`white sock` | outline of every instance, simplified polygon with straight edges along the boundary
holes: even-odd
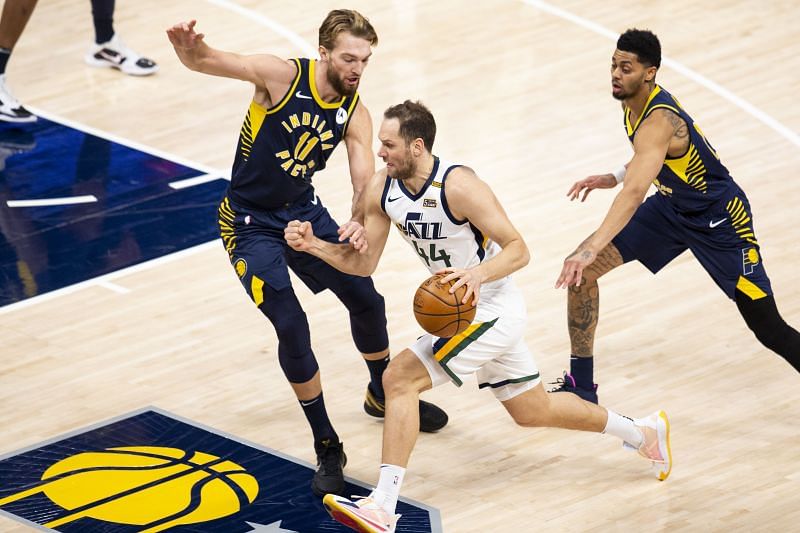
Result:
[[[382,506],[392,517],[395,513],[397,502],[406,469],[399,466],[388,464],[382,464],[378,483],[376,488],[372,491],[371,496],[375,502]]]
[[[603,432],[617,437],[621,439],[625,442],[638,449],[643,440],[643,435],[639,428],[634,425],[634,420],[607,409],[608,417],[607,423]]]

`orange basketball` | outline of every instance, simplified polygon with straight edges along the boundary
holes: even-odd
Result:
[[[453,337],[467,328],[475,317],[476,309],[470,302],[465,304],[461,303],[466,291],[466,285],[461,286],[451,295],[449,291],[455,280],[443,284],[438,281],[446,275],[436,274],[425,280],[416,291],[413,302],[413,306],[415,317],[420,326],[429,333],[441,338]]]

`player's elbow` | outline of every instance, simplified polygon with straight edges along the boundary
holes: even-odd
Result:
[[[518,248],[519,248],[516,255],[516,269],[520,269],[528,265],[530,261],[531,257],[530,251],[528,247],[524,241],[520,238],[517,242]]]

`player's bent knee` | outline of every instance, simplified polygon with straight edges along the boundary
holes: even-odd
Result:
[[[318,365],[311,348],[309,326],[307,317],[296,298],[291,288],[278,291],[265,291],[265,295],[269,296],[260,308],[270,321],[275,329],[278,340],[278,357],[280,365],[287,379],[293,383],[303,383],[311,379],[318,370]]]
[[[547,427],[551,424],[548,423],[549,418],[544,413],[539,410],[520,414],[512,414],[512,418],[516,424],[522,427]]]
[[[419,392],[431,388],[431,381],[429,376],[427,370],[414,353],[409,350],[405,350],[391,360],[382,378],[384,391],[387,397],[405,394],[409,392]]]
[[[354,342],[358,350],[363,353],[376,353],[387,349],[389,344],[388,337],[384,298],[376,291],[370,278],[356,278],[337,291],[337,295],[347,308],[350,314],[350,324]]]

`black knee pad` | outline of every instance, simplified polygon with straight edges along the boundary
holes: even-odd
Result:
[[[387,349],[389,345],[388,338],[384,298],[376,290],[371,278],[365,277],[354,277],[351,281],[334,292],[347,308],[350,314],[351,331],[355,345],[361,353],[376,353]]]
[[[319,367],[311,348],[309,327],[306,315],[299,303],[291,287],[276,291],[264,285],[264,301],[259,308],[267,317],[274,326],[278,339],[278,354],[280,366],[288,380],[293,383],[304,383],[311,379],[316,373]]]
[[[747,295],[737,291],[735,297],[736,305],[748,326],[754,333],[759,341],[766,347],[782,356],[797,369],[800,362],[800,334],[785,322],[779,313],[772,295],[752,301]]]

